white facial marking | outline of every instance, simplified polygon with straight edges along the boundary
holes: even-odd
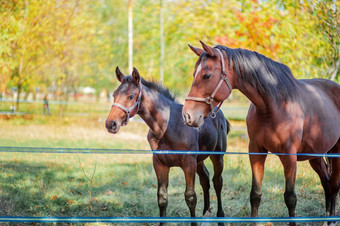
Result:
[[[194,78],[194,80],[202,69],[202,65],[201,67],[202,63],[200,63],[196,70],[196,72]]]

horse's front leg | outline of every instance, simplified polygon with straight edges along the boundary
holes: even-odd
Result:
[[[286,182],[285,188],[284,199],[289,213],[289,217],[295,217],[295,209],[297,201],[295,190],[296,171],[297,169],[297,156],[295,155],[291,155],[287,156],[280,156],[280,159],[282,163],[284,169],[285,179],[285,184]],[[291,221],[290,225],[296,225],[296,223]]]
[[[210,200],[209,191],[210,187],[209,178],[209,172],[205,166],[203,161],[198,163],[197,164],[197,173],[199,176],[200,183],[202,187],[204,196],[204,202],[203,215],[209,210],[210,204]]]
[[[168,203],[168,192],[167,194],[168,182],[169,172],[170,168],[167,166],[163,164],[154,156],[153,159],[153,164],[155,172],[157,177],[158,185],[158,190],[157,194],[160,217],[166,217],[166,210]]]
[[[224,164],[223,159],[223,155],[211,155],[210,157],[213,163],[214,171],[213,182],[215,191],[216,191],[217,200],[218,202],[217,217],[225,217],[222,205],[221,194],[223,184],[223,180],[222,175]],[[221,222],[219,225],[223,225]]]
[[[196,194],[194,189],[195,181],[195,177],[197,165],[196,158],[192,157],[193,156],[188,156],[181,167],[183,169],[185,177],[186,182],[185,199],[186,203],[189,208],[191,217],[195,217],[195,210],[197,202],[197,199]],[[191,225],[197,225],[197,223],[191,223]]]
[[[251,211],[251,217],[258,217],[258,209],[261,201],[262,193],[261,189],[262,187],[262,183],[264,172],[264,168],[265,162],[267,155],[249,155],[250,162],[252,171],[252,186],[250,195]],[[252,153],[263,153],[264,151],[252,142],[250,140],[249,147],[249,152]]]

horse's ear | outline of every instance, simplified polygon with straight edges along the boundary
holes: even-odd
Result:
[[[118,67],[117,65],[115,72],[116,72],[116,76],[119,81],[122,82],[124,77],[125,77],[123,73],[122,73]]]
[[[194,47],[189,44],[188,45],[193,52],[198,56],[199,56],[205,51],[202,49]]]
[[[209,46],[204,43],[205,42],[200,41],[201,44],[203,48],[207,53],[209,56],[214,57],[215,55],[212,47]]]
[[[132,76],[133,80],[138,87],[140,80],[140,75],[138,71],[134,66],[133,69]]]

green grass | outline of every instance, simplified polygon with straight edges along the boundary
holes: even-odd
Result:
[[[47,154],[19,153],[0,153],[0,215],[25,216],[64,216],[81,217],[86,215],[99,217],[112,216],[118,217],[135,216],[158,216],[157,194],[157,181],[152,165],[152,155],[125,155],[105,154],[101,155],[81,154]],[[119,133],[115,135],[109,134],[104,127],[105,114],[94,114],[80,117],[70,115],[62,119],[57,116],[45,117],[37,114],[30,120],[19,118],[0,120],[0,146],[68,147],[77,148],[94,148],[149,149],[146,137],[148,129],[145,124],[131,121],[128,126],[122,127]],[[224,184],[222,192],[224,209],[226,216],[237,217],[248,217],[250,213],[249,195],[251,187],[251,172],[248,155],[226,155],[224,159],[225,167],[223,174]],[[318,178],[307,162],[300,162],[298,166],[296,189],[298,200],[296,211],[297,216],[323,216],[325,208],[323,190]],[[283,199],[284,185],[283,169],[277,156],[269,156],[267,160],[263,186],[263,197],[259,212],[260,217],[282,217],[288,215]],[[184,199],[185,182],[183,172],[178,168],[172,168],[170,174],[168,216],[175,217],[186,217],[190,215]],[[232,121],[232,130],[228,137],[228,152],[247,152],[248,139],[246,134],[244,121]],[[196,212],[197,216],[202,216],[203,206],[203,192],[196,178],[196,190],[198,201]],[[215,192],[211,183],[211,204],[214,216],[217,209]],[[212,165],[208,159],[206,163],[212,179],[213,174]],[[90,202],[91,181],[89,179],[94,171],[92,197]]]

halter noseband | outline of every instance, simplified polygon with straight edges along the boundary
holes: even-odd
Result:
[[[216,116],[217,111],[219,110],[224,101],[224,100],[218,104],[217,108],[214,108],[213,101],[214,98],[216,94],[221,86],[223,82],[225,82],[230,90],[231,92],[232,90],[232,88],[230,83],[227,77],[226,70],[225,72],[224,60],[222,52],[219,49],[215,48],[218,52],[220,56],[221,60],[222,69],[221,78],[219,82],[210,96],[205,98],[201,97],[197,97],[187,96],[187,99],[186,97],[185,101],[190,100],[199,102],[203,102],[209,105],[210,105],[211,110],[210,115],[211,118],[215,118]]]
[[[128,124],[130,116],[131,111],[137,107],[136,115],[139,110],[141,101],[142,93],[142,86],[140,82],[139,85],[140,89],[139,91],[139,95],[135,103],[129,108],[127,108],[122,105],[118,103],[113,103],[111,108],[113,108],[115,106],[121,109],[121,110],[125,112],[126,116],[126,120],[122,123],[122,126],[124,126]]]

